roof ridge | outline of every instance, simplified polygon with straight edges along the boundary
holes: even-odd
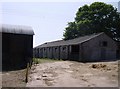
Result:
[[[34,35],[34,32],[31,26],[15,25],[5,24],[4,24],[0,24],[0,32],[9,33],[21,34],[25,34]]]
[[[33,28],[31,26],[25,25],[21,25],[9,24],[0,24],[2,27],[5,26],[9,26],[20,27],[28,27]]]
[[[105,32],[101,32],[99,33],[95,33],[82,36],[72,39],[68,39],[71,40],[78,39],[79,38],[88,36],[92,36],[95,35],[93,36],[103,34]],[[68,41],[67,39],[66,41]]]
[[[50,43],[54,42],[65,41],[63,40],[57,40],[57,41],[45,42],[46,43]]]
[[[99,33],[93,34],[80,37],[74,39],[66,40],[61,40],[49,42],[46,44],[44,43],[33,48],[44,47],[56,46],[67,45],[72,44],[72,45],[85,42],[98,36],[104,33],[105,32],[101,32]]]
[[[91,34],[92,37],[85,40],[80,43],[82,43],[90,40],[102,34],[104,34],[104,32],[99,32],[101,33],[97,33],[94,35],[92,36]]]

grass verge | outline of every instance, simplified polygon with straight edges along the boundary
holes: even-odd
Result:
[[[53,62],[60,61],[64,61],[62,59],[58,60],[59,59],[54,59],[42,58],[33,58],[33,63],[35,64],[44,63]]]

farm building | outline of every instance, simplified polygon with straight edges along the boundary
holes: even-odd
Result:
[[[105,34],[106,33],[100,32],[102,33],[99,33],[88,35],[81,37],[69,40],[62,40],[50,42],[45,43],[34,48],[33,54],[34,52],[34,57],[40,58],[44,58],[59,59],[69,60],[84,61],[82,62],[89,61],[97,61],[111,59],[116,59],[116,55],[117,45],[115,41]]]
[[[117,42],[118,47],[117,54],[117,58],[120,59],[120,42]]]
[[[27,67],[26,66],[27,62],[30,62],[32,60],[33,54],[33,37],[34,33],[31,27],[25,26],[16,25],[12,25],[2,24],[0,30],[0,32],[2,36],[2,69],[5,70],[18,69]]]

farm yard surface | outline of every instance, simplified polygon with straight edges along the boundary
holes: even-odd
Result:
[[[21,69],[23,70],[10,71],[6,71],[1,73],[2,79],[2,87],[25,87],[26,85],[25,81],[25,77],[26,69]]]
[[[72,61],[56,61],[58,62],[42,63],[35,65],[32,66],[29,76],[29,80],[26,86],[27,87],[118,87],[118,61],[106,62],[98,62],[84,63]]]

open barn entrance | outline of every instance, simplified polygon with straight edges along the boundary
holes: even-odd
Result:
[[[71,48],[71,58],[72,60],[76,60],[76,62],[79,58],[79,45],[72,45]]]
[[[120,57],[120,50],[117,50],[116,54],[116,58],[119,59]]]

